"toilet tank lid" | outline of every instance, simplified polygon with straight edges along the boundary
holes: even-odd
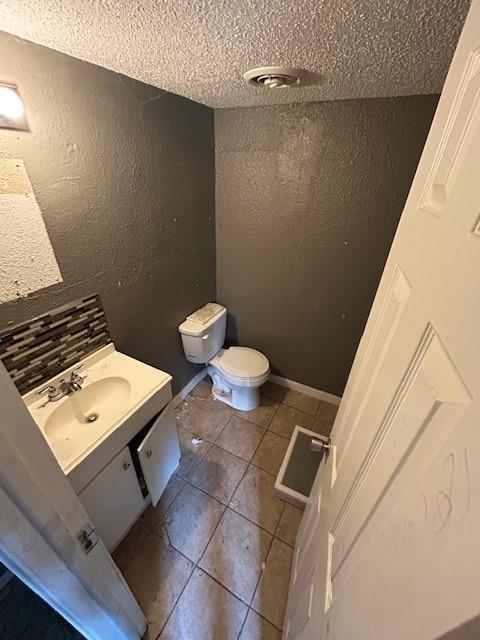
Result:
[[[184,322],[179,325],[179,330],[182,334],[194,336],[199,336],[204,334],[211,325],[215,323],[218,319],[226,313],[226,308],[217,303],[208,303],[188,316]]]
[[[212,319],[222,311],[227,310],[223,306],[217,303],[212,302],[206,304],[187,317],[187,319],[200,324],[205,324]]]

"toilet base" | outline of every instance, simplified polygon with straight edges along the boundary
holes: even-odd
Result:
[[[260,403],[260,392],[258,387],[241,387],[227,383],[219,373],[211,366],[208,366],[207,372],[213,382],[212,389],[212,394],[214,398],[229,405],[233,408],[243,411],[250,411],[258,407]]]

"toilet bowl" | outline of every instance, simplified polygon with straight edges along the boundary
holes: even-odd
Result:
[[[221,349],[217,355],[210,361],[207,371],[213,382],[212,392],[215,397],[240,410],[248,411],[257,407],[260,402],[259,387],[267,381],[270,375],[270,368],[268,360],[262,353],[247,347],[231,347],[227,349]]]
[[[226,330],[226,308],[216,303],[209,303],[192,314],[179,326],[186,358],[191,362],[207,365],[207,373],[213,380],[212,393],[215,398],[239,410],[248,411],[256,408],[260,403],[259,387],[268,380],[270,373],[269,360],[260,352],[251,348],[238,346],[223,348]]]

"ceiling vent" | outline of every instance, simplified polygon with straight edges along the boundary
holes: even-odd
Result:
[[[301,85],[306,73],[303,69],[296,68],[273,66],[259,67],[249,70],[243,76],[246,83],[256,86],[266,87],[271,89],[295,87]]]

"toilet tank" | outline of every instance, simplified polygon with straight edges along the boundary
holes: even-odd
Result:
[[[214,303],[208,303],[187,317],[185,321],[178,327],[181,334],[184,351],[186,358],[191,362],[199,364],[206,364],[215,356],[222,347],[225,340],[227,309],[221,305]]]

